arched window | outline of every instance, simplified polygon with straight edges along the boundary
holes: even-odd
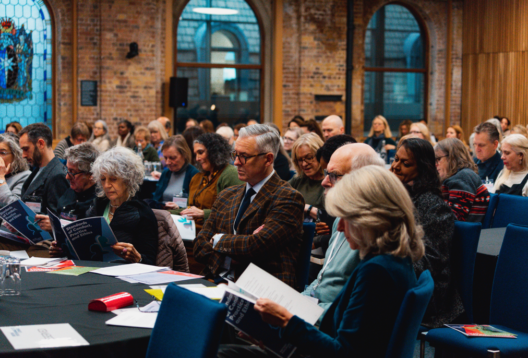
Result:
[[[245,0],[232,0],[228,2],[219,0],[191,0],[184,9],[178,21],[177,34],[176,77],[189,78],[188,99],[187,107],[177,109],[178,129],[182,131],[186,118],[209,119],[216,125],[222,122],[233,124],[251,119],[261,120],[261,85],[262,69],[260,28],[254,12]]]
[[[382,7],[374,14],[367,27],[365,43],[364,117],[364,129],[367,134],[370,129],[372,121],[377,114],[386,117],[395,135],[401,121],[408,119],[415,121],[426,118],[427,105],[425,100],[427,89],[427,63],[425,54],[426,38],[423,28],[409,9],[400,5],[390,4]]]
[[[0,130],[4,130],[7,123],[17,120],[23,126],[38,122],[44,122],[51,127],[52,123],[52,23],[49,12],[44,2],[40,0],[3,0],[0,5],[0,116],[2,123]]]

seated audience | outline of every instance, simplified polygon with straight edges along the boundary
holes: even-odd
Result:
[[[417,286],[417,277],[412,265],[424,256],[424,245],[421,239],[422,233],[413,216],[413,205],[403,185],[385,169],[375,166],[367,166],[344,176],[327,195],[330,213],[340,218],[338,230],[344,233],[349,249],[358,250],[360,261],[356,269],[323,317],[319,329],[307,323],[270,299],[260,298],[253,308],[260,313],[264,322],[277,327],[281,338],[286,342],[296,346],[300,356],[319,357],[386,357],[388,346],[401,305],[408,290]],[[229,345],[220,347],[218,357],[271,357],[274,355],[254,346],[238,346]]]
[[[474,134],[474,145],[476,158],[474,158],[475,164],[477,165],[479,174],[481,180],[488,180],[495,181],[499,173],[504,167],[500,152],[497,151],[501,137],[500,133],[495,125],[489,122],[484,122],[475,127]]]
[[[167,136],[169,136],[172,127],[170,119],[166,117],[160,117],[156,119],[161,123],[164,128],[166,133],[167,133]]]
[[[206,133],[196,138],[193,146],[196,157],[196,164],[200,171],[190,180],[189,189],[188,207],[171,211],[173,214],[186,215],[195,221],[197,235],[203,227],[205,221],[210,217],[212,207],[218,195],[226,188],[243,183],[239,180],[236,168],[230,164],[232,148],[223,137],[215,133]]]
[[[6,125],[6,129],[5,132],[8,133],[12,133],[16,135],[22,130],[22,127],[20,123],[15,121],[13,122],[11,122]]]
[[[288,127],[289,129],[296,128],[301,128],[301,126],[304,122],[304,118],[301,116],[299,115],[295,115],[288,123]]]
[[[147,127],[150,133],[150,143],[157,152],[159,159],[164,162],[163,157],[162,151],[162,147],[164,143],[164,141],[168,139],[168,135],[163,125],[157,120],[150,122]]]
[[[430,133],[428,141],[434,146],[436,144],[437,140],[434,134],[430,131],[428,126],[428,122],[426,118],[423,119],[419,120],[420,121],[416,123],[420,123],[422,124],[426,127],[428,132]]]
[[[23,185],[31,173],[28,166],[27,161],[23,158],[22,151],[14,138],[8,134],[0,134],[0,208],[20,199]]]
[[[235,126],[233,132],[234,130],[234,140],[236,141],[238,138],[239,134],[239,130],[242,128],[246,127],[247,125],[243,123],[240,123]]]
[[[521,125],[516,125],[508,132],[508,136],[510,134],[520,134],[526,137],[528,137],[528,131],[525,126]]]
[[[449,205],[457,220],[461,221],[478,222],[482,222],[486,213],[489,202],[489,195],[488,191],[478,175],[478,170],[467,148],[459,139],[453,138],[446,138],[435,145],[435,154],[436,166],[442,186],[441,188],[444,201]]]
[[[280,138],[276,131],[268,125],[258,124],[242,128],[233,153],[234,161],[238,171],[238,178],[247,183],[228,188],[221,192],[214,204],[209,218],[195,240],[194,255],[196,260],[206,265],[203,274],[208,278],[220,280],[221,275],[236,279],[251,262],[292,287],[296,287],[296,264],[302,240],[302,214],[304,206],[302,195],[278,177],[273,168],[274,158],[279,150]]]
[[[462,302],[455,286],[450,267],[450,250],[454,229],[455,217],[448,205],[444,202],[440,188],[440,182],[435,165],[435,158],[434,149],[428,141],[417,138],[410,138],[400,142],[395,158],[390,170],[400,179],[408,191],[413,202],[417,216],[416,221],[423,227],[424,235],[425,254],[422,259],[414,263],[417,278],[425,269],[430,271],[435,283],[434,293],[423,320],[422,324],[428,327],[435,328],[451,322],[463,312]]]
[[[466,147],[469,151],[469,147],[464,138],[464,133],[462,128],[458,125],[452,125],[447,129],[446,134],[446,138],[455,138],[460,140]]]
[[[218,134],[225,138],[228,142],[228,144],[234,147],[234,140],[235,142],[234,136],[234,132],[232,128],[228,126],[222,126],[217,129],[216,132]]]
[[[251,120],[248,120],[247,124],[248,126],[258,124],[260,123],[258,121],[254,119],[249,119]]]
[[[106,219],[119,242],[112,247],[115,254],[129,262],[155,265],[158,246],[158,224],[154,214],[147,204],[134,198],[144,177],[144,167],[139,157],[129,149],[116,147],[102,154],[97,158],[92,167],[93,178],[96,183],[96,198],[93,205],[87,212],[86,217],[102,216]]]
[[[214,127],[213,123],[209,120],[205,119],[200,122],[199,126],[203,129],[205,133],[215,133]]]
[[[133,150],[137,153],[140,146],[144,157],[143,161],[154,162],[160,162],[160,158],[157,151],[150,143],[151,137],[150,132],[147,127],[141,126],[135,129],[134,136],[136,145]]]
[[[91,136],[91,131],[87,124],[83,122],[76,122],[72,128],[69,136],[59,142],[56,146],[54,152],[55,156],[60,159],[64,159],[64,154],[66,149],[73,146],[86,142]]]
[[[410,120],[405,120],[401,122],[399,126],[399,135],[397,139],[398,142],[402,137],[403,137],[409,134],[410,130],[410,126],[411,126],[413,122]]]
[[[274,169],[277,174],[281,179],[286,181],[290,180],[292,176],[290,170],[292,166],[292,161],[285,149],[281,137],[281,141],[278,153],[274,160]],[[280,136],[280,130],[274,123],[269,124],[276,132]]]
[[[428,128],[425,124],[418,122],[411,125],[409,134],[410,134],[412,138],[418,138],[426,140],[427,140],[433,147],[435,143],[436,142],[431,139],[431,135]]]
[[[134,127],[130,121],[123,119],[118,122],[118,136],[112,143],[112,147],[116,146],[119,147],[123,146],[132,149],[135,147]]]
[[[301,136],[305,133],[299,128],[292,128],[287,130],[283,138],[284,146],[285,149],[289,157],[291,158],[291,153],[293,146],[294,142]]]
[[[502,154],[501,158],[504,164],[504,167],[498,175],[495,185],[495,193],[500,194],[506,194],[524,196],[528,196],[528,139],[524,136],[520,134],[511,134],[502,141]]]
[[[319,266],[320,270],[311,284],[303,291],[302,295],[315,297],[319,300],[318,304],[326,310],[335,299],[356,267],[360,260],[358,251],[349,249],[344,243],[346,240],[342,232],[337,231],[337,228],[339,220],[335,220],[332,227],[332,235],[329,242],[326,243],[326,247],[332,247],[328,252],[325,248],[326,253],[323,267]],[[327,173],[322,183],[325,195],[344,175],[361,168],[370,165],[376,165],[384,168],[384,164],[377,153],[369,146],[363,143],[358,143],[352,144],[351,142],[340,147],[332,154],[328,164]],[[314,244],[317,248],[316,238],[321,238],[321,236],[314,237]],[[340,136],[335,136],[331,138],[337,138]],[[326,145],[330,140],[325,143]]]
[[[318,135],[324,143],[324,136],[319,125],[315,119],[308,119],[301,125],[301,129],[303,130],[305,134],[308,133],[314,133]]]
[[[194,119],[191,118],[186,121],[185,129],[187,129],[194,126],[199,126],[199,122]]]
[[[151,203],[150,206],[157,209],[165,208],[170,209],[176,208],[176,204],[172,202],[174,195],[182,194],[188,197],[191,179],[199,172],[191,163],[191,151],[182,135],[177,135],[168,138],[164,143],[162,147],[162,152],[165,159],[167,168],[161,173],[153,173],[154,177],[159,179],[152,200],[156,203]]]
[[[337,135],[343,134],[345,129],[341,117],[334,115],[330,115],[323,120],[322,125],[322,130],[324,137],[325,142],[331,137]]]
[[[509,133],[511,122],[507,117],[499,117],[502,133],[505,135],[503,136],[507,136],[511,133]]]
[[[108,133],[108,127],[105,121],[101,120],[94,122],[92,135],[89,141],[91,142],[96,149],[100,152],[104,152],[111,147],[111,139]]]
[[[302,136],[295,142],[292,151],[292,161],[297,173],[289,182],[291,186],[302,194],[305,202],[304,213],[304,222],[313,222],[318,221],[322,216],[326,217],[326,211],[324,207],[324,189],[321,185],[323,178],[324,180],[323,170],[316,157],[317,150],[323,146],[323,141],[314,133],[310,133]],[[333,222],[333,218],[326,223],[330,227]]]
[[[86,213],[92,204],[96,196],[95,191],[96,187],[91,172],[91,167],[99,155],[99,151],[90,143],[85,143],[68,148],[65,154],[67,172],[66,177],[70,186],[58,200],[58,210],[54,214],[65,220],[73,221],[86,218]],[[40,220],[39,225],[41,229],[52,232],[51,223],[49,217],[47,214],[36,215],[36,219]]]
[[[192,153],[192,158],[191,163],[192,165],[196,165],[196,156],[193,150],[193,145],[195,140],[201,135],[205,133],[203,129],[199,126],[192,126],[194,127],[187,128],[183,133],[183,135]]]
[[[387,151],[395,148],[396,142],[392,138],[392,133],[388,123],[386,119],[383,116],[379,115],[374,118],[374,119],[368,136],[364,143],[370,145],[377,153],[381,152],[382,143],[385,141],[385,148]]]

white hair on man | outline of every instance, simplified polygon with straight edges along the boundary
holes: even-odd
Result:
[[[272,127],[268,125],[264,124],[255,124],[240,129],[239,134],[239,139],[250,137],[255,137],[256,142],[259,153],[266,153],[271,152],[276,159],[280,146],[280,137],[276,130]]]
[[[226,139],[229,143],[230,144],[232,144],[234,140],[234,132],[232,128],[228,126],[222,126],[216,130],[216,133],[220,135]]]
[[[370,146],[367,146],[372,150],[370,151],[366,148],[358,153],[352,157],[351,162],[351,171],[353,171],[366,166],[373,165],[384,167],[385,163],[380,157],[378,153],[373,150]],[[363,143],[353,143],[352,146],[357,147],[353,145],[355,144],[359,145]]]

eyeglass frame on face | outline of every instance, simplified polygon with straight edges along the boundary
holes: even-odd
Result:
[[[343,177],[344,175],[345,174],[341,175],[335,173],[329,172],[325,169],[323,173],[324,173],[324,177],[328,176],[331,184],[334,185],[337,181],[337,179]]]
[[[443,155],[445,156],[440,156],[436,157],[435,155],[435,164],[438,164],[442,158],[446,158],[449,156],[447,155]]]
[[[237,157],[238,157],[239,161],[242,164],[240,165],[245,165],[247,162],[247,160],[252,158],[268,154],[269,153],[263,152],[265,153],[260,153],[255,155],[249,156],[244,155],[236,154],[236,151],[232,151],[234,152],[231,152],[231,157],[233,161],[234,162],[235,162]]]
[[[302,163],[305,162],[308,164],[313,161],[317,157],[314,155],[312,155],[311,158],[308,158],[308,156],[306,156],[303,158],[296,158],[297,165],[302,166]]]
[[[68,176],[68,175],[74,179],[76,179],[76,176],[82,174],[89,174],[88,172],[84,172],[82,171],[77,173],[73,173],[68,170],[66,172],[66,176]]]
[[[295,140],[289,137],[285,136],[283,138],[284,142],[291,142],[291,143],[295,142]]]
[[[422,132],[418,130],[419,131],[409,131],[409,134],[422,134]]]

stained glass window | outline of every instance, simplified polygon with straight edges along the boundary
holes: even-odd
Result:
[[[51,128],[52,122],[52,25],[48,9],[42,0],[0,0],[0,117],[2,121],[0,131],[4,130],[7,123],[17,120],[23,126],[38,122],[47,123]]]

